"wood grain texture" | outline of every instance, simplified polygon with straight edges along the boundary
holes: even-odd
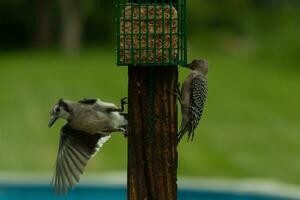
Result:
[[[178,79],[178,70],[176,66],[160,67],[129,66],[129,89],[128,93],[129,101],[129,125],[128,148],[128,200],[177,200],[177,111],[176,96],[170,92],[176,90]]]

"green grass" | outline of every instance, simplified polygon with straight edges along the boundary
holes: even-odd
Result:
[[[204,114],[193,143],[187,143],[184,139],[179,146],[179,174],[193,176],[222,177],[257,177],[272,178],[300,184],[300,162],[299,158],[300,148],[300,124],[299,120],[300,106],[300,95],[299,91],[300,81],[296,62],[286,63],[279,57],[265,57],[262,53],[258,55],[254,50],[245,49],[229,51],[217,50],[200,50],[191,44],[189,58],[201,56],[206,58],[210,61],[209,82],[209,94]],[[52,171],[57,150],[59,129],[64,122],[60,121],[51,130],[47,126],[50,108],[61,97],[77,100],[86,97],[96,97],[119,104],[119,99],[127,95],[127,67],[115,67],[115,58],[112,50],[85,50],[77,56],[64,56],[57,52],[25,52],[0,54],[0,61],[0,170],[9,171]],[[125,170],[127,165],[127,152],[126,141],[121,134],[115,134],[88,166],[88,171]],[[189,72],[184,69],[179,69],[181,81]]]

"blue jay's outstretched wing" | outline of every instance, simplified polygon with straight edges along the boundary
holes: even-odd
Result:
[[[107,136],[98,134],[88,134],[84,132],[72,129],[69,125],[65,125],[61,130],[59,148],[57,157],[55,170],[55,174],[52,181],[55,191],[59,194],[63,194],[67,193],[68,189],[74,186],[76,182],[78,182],[80,178],[80,174],[82,174],[89,160],[110,137],[110,135]]]

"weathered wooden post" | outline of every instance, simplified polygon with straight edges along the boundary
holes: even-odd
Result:
[[[117,0],[117,65],[129,65],[128,73],[129,79],[128,88],[129,106],[128,108],[129,120],[128,153],[128,200],[173,200],[177,199],[177,111],[176,96],[171,92],[176,90],[178,81],[178,72],[177,65],[186,63],[187,58],[186,53],[186,33],[185,29],[186,17],[186,4],[185,0]]]

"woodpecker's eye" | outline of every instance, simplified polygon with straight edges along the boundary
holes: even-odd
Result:
[[[56,109],[55,107],[55,112],[60,112],[60,108],[58,106]]]

